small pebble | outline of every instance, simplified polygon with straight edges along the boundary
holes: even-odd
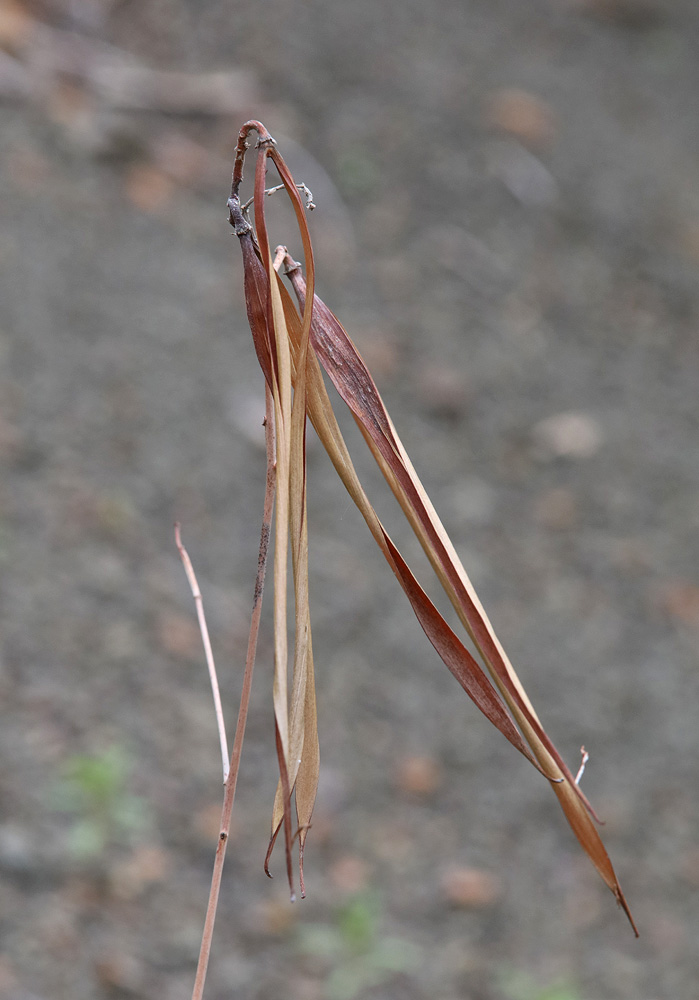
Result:
[[[546,418],[535,425],[532,434],[535,444],[545,457],[555,458],[562,457],[577,459],[590,458],[598,452],[603,442],[603,434],[599,423],[586,412],[561,412]]]

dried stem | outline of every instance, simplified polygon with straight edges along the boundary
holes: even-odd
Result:
[[[270,390],[266,387],[265,437],[267,453],[267,473],[257,573],[254,587],[253,604],[242,690],[228,777],[225,787],[218,842],[192,1000],[201,1000],[207,971],[226,849],[229,836],[231,820],[250,699],[251,687],[258,637],[270,536],[276,477],[273,405]]]
[[[175,541],[181,557],[194,599],[210,678],[221,750],[223,769],[223,777],[224,785],[227,780],[229,772],[229,755],[219,687],[210,639],[205,616],[202,597],[194,570],[189,556],[181,541],[180,523],[175,523]]]
[[[251,131],[256,131],[259,137],[258,144],[268,143],[275,146],[275,141],[263,124],[258,121],[250,120],[243,125],[239,133],[236,149],[232,179],[231,198],[237,198],[239,188],[243,178],[243,167],[245,155],[249,146],[248,138]]]

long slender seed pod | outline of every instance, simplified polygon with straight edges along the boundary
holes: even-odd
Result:
[[[407,596],[426,635],[448,667],[483,713],[549,780],[576,837],[638,933],[617,878],[594,822],[595,813],[542,725],[479,600],[471,582],[403,446],[368,369],[341,324],[314,292],[315,266],[303,202],[293,178],[267,130],[257,121],[246,122],[239,134],[229,206],[231,223],[240,239],[244,265],[247,312],[258,358],[274,402],[277,462],[277,503],[275,515],[275,723],[280,772],[267,861],[279,829],[284,828],[288,871],[291,883],[291,796],[295,789],[303,891],[303,850],[313,808],[318,777],[317,730],[308,598],[305,433],[306,416],[311,420],[332,461]],[[491,677],[469,653],[424,592],[377,517],[358,480],[334,416],[320,371],[322,365],[344,402],[348,405],[371,451]],[[286,269],[298,301],[298,310],[274,270],[264,212],[266,160],[273,161],[294,208],[304,248],[307,282],[297,264],[286,257]],[[238,197],[250,132],[259,134],[254,197],[256,235],[243,215]],[[286,556],[291,546],[296,620],[290,704],[287,674],[286,600]]]

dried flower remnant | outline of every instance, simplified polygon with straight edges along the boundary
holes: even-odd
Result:
[[[593,820],[596,815],[542,725],[494,631],[453,546],[410,461],[366,365],[336,317],[314,293],[315,267],[303,198],[270,134],[260,122],[246,122],[239,134],[229,206],[230,220],[242,248],[246,303],[253,341],[271,400],[276,471],[274,586],[275,667],[273,700],[280,777],[274,806],[268,859],[280,829],[284,831],[288,875],[293,894],[291,800],[294,795],[303,893],[303,854],[317,789],[319,762],[308,590],[308,549],[306,507],[306,418],[311,421],[335,468],[409,600],[421,626],[440,657],[484,715],[549,781],[577,838],[637,932],[622,890]],[[443,588],[483,661],[483,666],[470,653],[423,590],[374,511],[358,479],[334,415],[321,372],[322,367],[348,406],[387,482],[423,548]],[[281,246],[272,255],[265,218],[265,179],[268,159],[274,164],[295,211],[304,250],[306,276]],[[254,194],[254,230],[238,199],[250,133],[258,133]],[[292,555],[295,629],[291,657],[287,638],[286,565],[289,547]],[[282,266],[294,292],[295,302],[278,273]],[[293,663],[290,691],[288,680],[288,659]]]

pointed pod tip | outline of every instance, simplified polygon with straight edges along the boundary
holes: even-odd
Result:
[[[624,899],[622,906],[633,931],[635,938],[638,939],[640,938],[640,933],[632,915],[628,906],[628,905]]]
[[[290,901],[292,904],[296,902],[296,896],[295,892],[292,891],[290,895]]]
[[[636,938],[636,939],[640,938],[640,933],[632,915],[628,903],[619,885],[614,891],[614,892],[618,905],[622,908],[630,924]]]
[[[270,862],[272,853],[276,838],[276,831],[274,831],[270,839],[270,840],[264,861],[264,871],[268,878],[274,878],[270,871]]]

